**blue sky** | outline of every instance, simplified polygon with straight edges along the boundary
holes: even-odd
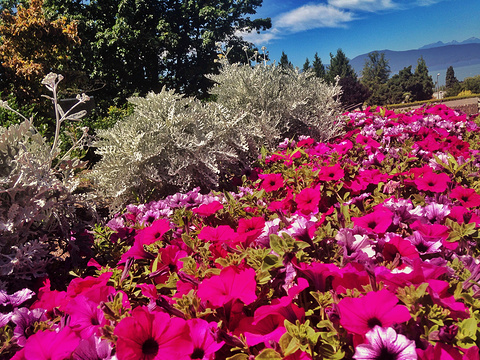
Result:
[[[245,39],[252,42],[259,48],[266,46],[270,58],[278,61],[283,50],[295,66],[302,67],[307,57],[311,61],[316,51],[324,64],[329,65],[331,53],[335,54],[340,47],[350,60],[360,54],[387,49],[397,51],[415,49],[427,44],[439,41],[448,42],[454,40],[463,41],[471,37],[480,38],[480,0],[309,0],[263,0],[263,4],[251,18],[270,17],[272,21],[272,28],[259,34],[253,33],[244,35]]]

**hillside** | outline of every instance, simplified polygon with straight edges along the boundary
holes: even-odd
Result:
[[[472,65],[480,65],[480,43],[469,43],[458,45],[450,45],[404,51],[378,50],[377,51],[385,53],[385,57],[389,60],[389,64],[391,69],[391,74],[395,74],[405,67],[411,65],[415,68],[417,61],[420,57],[424,58],[430,71],[445,70],[450,66],[457,67]],[[368,57],[368,53],[353,58],[350,63],[359,75],[362,71],[365,61]]]

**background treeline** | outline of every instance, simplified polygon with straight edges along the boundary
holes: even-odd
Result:
[[[340,78],[339,83],[342,87],[343,92],[341,100],[346,108],[364,104],[371,105],[383,105],[431,99],[434,91],[434,83],[432,78],[428,73],[428,68],[423,58],[418,59],[417,67],[412,72],[412,66],[406,67],[397,74],[390,77],[391,71],[384,53],[375,52],[371,53],[366,61],[360,77],[358,77],[343,51],[339,49],[335,55],[330,54],[330,64],[325,67],[316,53],[312,65],[307,57],[303,67],[303,71],[313,71],[315,75],[324,78],[327,82],[334,83],[336,76]],[[280,64],[284,66],[289,63],[287,55],[283,54]]]

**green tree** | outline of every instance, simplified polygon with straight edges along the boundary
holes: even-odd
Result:
[[[359,103],[361,108],[363,104],[369,97],[370,93],[368,87],[364,85],[359,81],[349,76],[341,78],[338,85],[342,87],[342,93],[340,97],[340,101],[345,108],[355,105],[359,105]]]
[[[325,67],[322,62],[320,56],[319,58],[318,53],[315,53],[313,62],[312,63],[312,68],[314,72],[316,77],[322,78],[325,79],[326,75]]]
[[[385,57],[385,53],[380,53],[376,51],[368,54],[368,58],[366,60],[362,71],[362,75],[361,82],[365,85],[371,89],[376,86],[380,84],[384,84],[388,81],[391,70],[388,61]]]
[[[66,73],[70,65],[69,57],[74,46],[79,44],[80,40],[77,35],[77,27],[75,22],[69,22],[64,16],[56,19],[47,19],[42,7],[44,0],[31,0],[27,8],[19,3],[14,13],[6,6],[0,16],[0,59],[3,84],[2,91],[8,93],[12,92],[21,104],[34,103],[38,101],[43,90],[41,83],[46,74],[52,71],[59,71]]]
[[[79,69],[85,73],[102,88],[94,96],[123,103],[131,95],[143,95],[152,90],[157,92],[165,85],[180,92],[201,97],[208,96],[207,91],[213,84],[203,75],[218,72],[218,63],[217,42],[224,42],[227,47],[233,44],[239,45],[239,38],[235,36],[235,29],[265,30],[271,26],[270,19],[252,19],[248,16],[255,13],[255,9],[262,4],[262,0],[248,0],[239,2],[235,0],[219,1],[137,0],[92,0],[88,2],[80,0],[46,0],[50,13],[63,13],[79,22],[79,35],[83,43],[78,49],[76,60]]]
[[[449,89],[456,85],[458,82],[457,77],[456,79],[455,74],[453,66],[449,66],[447,69],[446,74],[446,88]]]
[[[335,56],[330,52],[330,65],[327,72],[326,77],[327,81],[331,83],[335,83],[335,79],[338,75],[341,79],[342,78],[350,77],[356,80],[357,78],[355,72],[350,64],[348,59],[345,54],[341,49],[338,49]]]
[[[475,94],[480,94],[480,75],[475,75],[477,76],[469,77],[465,78],[462,83],[462,89],[460,90],[468,90]]]
[[[293,69],[294,67],[292,63],[288,60],[288,56],[282,50],[282,54],[279,61],[279,66],[285,69]]]
[[[308,71],[311,67],[310,62],[308,58],[309,57],[307,57],[302,69],[303,71],[304,72]]]
[[[432,98],[434,85],[432,77],[428,74],[428,68],[424,59],[420,57],[417,62],[417,64],[414,75],[416,82],[420,85],[415,95],[414,96],[416,101],[423,100],[428,100]]]

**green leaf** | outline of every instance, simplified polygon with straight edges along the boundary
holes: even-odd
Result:
[[[227,358],[226,360],[248,360],[249,358],[249,356],[245,354],[236,354],[232,356]]]
[[[254,360],[274,360],[278,359],[281,360],[282,358],[281,354],[272,349],[266,349],[254,358],[256,359]]]
[[[287,333],[283,334],[279,341],[279,344],[281,348],[284,355],[288,356],[294,353],[298,350],[300,349],[300,344],[298,340],[287,332]]]

